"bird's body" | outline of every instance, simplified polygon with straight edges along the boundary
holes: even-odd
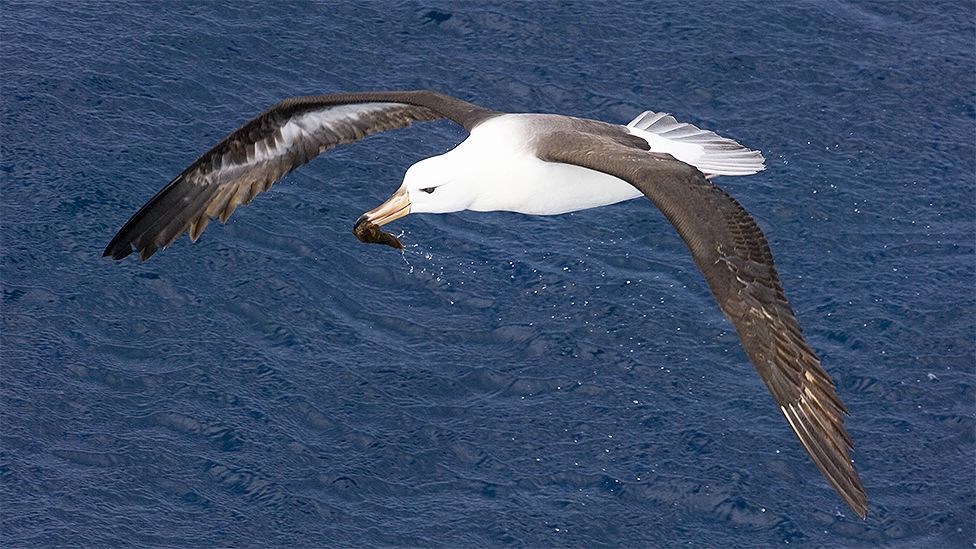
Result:
[[[537,129],[565,124],[566,117],[531,114],[504,114],[486,121],[473,130],[468,138],[450,152],[422,161],[409,169],[413,171],[433,169],[455,174],[464,172],[466,186],[473,201],[461,208],[476,211],[509,211],[533,215],[552,215],[607,205],[642,196],[639,190],[619,178],[600,172],[572,165],[542,161],[537,156],[533,138]],[[421,179],[429,180],[429,174],[422,174]]]
[[[504,210],[536,215],[552,215],[611,204],[641,196],[648,198],[669,220],[684,240],[724,315],[734,324],[747,355],[784,417],[825,478],[859,516],[864,517],[868,508],[863,486],[848,456],[853,445],[844,427],[845,408],[815,353],[807,344],[781,286],[768,243],[755,222],[737,201],[707,179],[719,175],[748,175],[764,169],[762,155],[714,133],[675,121],[671,116],[647,111],[625,126],[561,115],[500,113],[431,91],[342,94],[287,99],[250,121],[200,157],[133,215],[104,251],[118,260],[137,250],[144,260],[186,232],[196,241],[212,217],[225,221],[238,205],[248,202],[284,175],[332,147],[415,122],[449,118],[468,130],[471,136],[451,151],[416,163],[407,170],[402,185],[386,202],[362,216],[354,231],[362,240],[400,247],[399,241],[377,228],[410,213]]]
[[[624,180],[604,172],[565,163],[540,160],[537,153],[544,136],[566,132],[584,131],[621,138],[633,137],[639,148],[680,158],[706,173],[736,175],[748,175],[763,169],[761,155],[706,131],[694,128],[696,140],[677,139],[632,126],[624,126],[560,115],[523,113],[498,115],[489,119],[472,129],[468,138],[450,152],[421,161],[409,170],[435,170],[454,175],[463,174],[466,189],[472,201],[460,209],[479,211],[510,211],[532,215],[554,215],[612,204],[644,196],[640,190]],[[705,136],[719,146],[708,151],[700,144]],[[723,154],[732,155],[733,162],[714,160]],[[654,113],[647,112],[635,119],[634,124]],[[425,172],[420,178],[430,180],[430,174]],[[665,126],[674,130],[675,123]],[[685,123],[679,129],[689,128]]]

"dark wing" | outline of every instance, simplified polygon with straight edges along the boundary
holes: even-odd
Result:
[[[158,249],[167,246],[187,230],[195,242],[212,218],[219,217],[223,223],[239,205],[247,203],[289,172],[337,145],[351,143],[378,132],[409,126],[412,122],[451,119],[469,131],[481,122],[499,113],[441,94],[428,91],[394,91],[300,97],[286,99],[248,122],[204,154],[160,191],[129,220],[107,246],[104,255],[122,260],[136,248],[142,260],[148,259]]]
[[[547,137],[537,143],[537,153],[543,160],[572,164],[614,175],[634,185],[663,212],[690,249],[722,311],[736,328],[744,349],[795,433],[817,466],[832,486],[862,519],[866,516],[867,504],[865,491],[849,457],[852,443],[844,427],[845,408],[835,391],[834,384],[805,340],[794,314],[784,294],[767,241],[756,223],[737,201],[706,179],[698,170],[667,155],[647,152],[626,146],[608,136],[566,131]]]

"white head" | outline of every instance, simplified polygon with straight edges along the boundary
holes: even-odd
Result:
[[[448,153],[418,161],[407,170],[400,188],[385,202],[362,216],[377,225],[383,225],[411,213],[446,213],[464,210],[470,206],[475,198],[476,187],[465,180],[465,171]]]
[[[461,211],[467,208],[473,202],[475,188],[465,181],[466,173],[462,166],[458,166],[453,157],[446,154],[421,160],[410,167],[405,173],[401,189],[405,189],[410,201],[411,213],[445,213]]]

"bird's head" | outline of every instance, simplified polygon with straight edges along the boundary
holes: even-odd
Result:
[[[461,177],[465,170],[455,169],[453,160],[445,155],[420,160],[408,169],[400,187],[391,197],[378,207],[364,214],[359,220],[367,220],[376,225],[381,226],[411,213],[446,213],[464,210],[472,203],[473,197],[470,185],[466,185]]]

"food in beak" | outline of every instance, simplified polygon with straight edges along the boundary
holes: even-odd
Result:
[[[391,234],[380,230],[379,226],[370,221],[366,215],[362,215],[353,228],[353,233],[361,242],[368,243],[372,243],[385,244],[397,249],[403,249],[404,247],[397,237]]]
[[[376,208],[362,215],[353,228],[353,232],[359,240],[365,243],[375,243],[384,244],[399,249],[405,248],[401,242],[392,234],[381,231],[379,227],[410,213],[410,204],[409,195],[405,189],[401,188],[394,193],[389,199]]]

